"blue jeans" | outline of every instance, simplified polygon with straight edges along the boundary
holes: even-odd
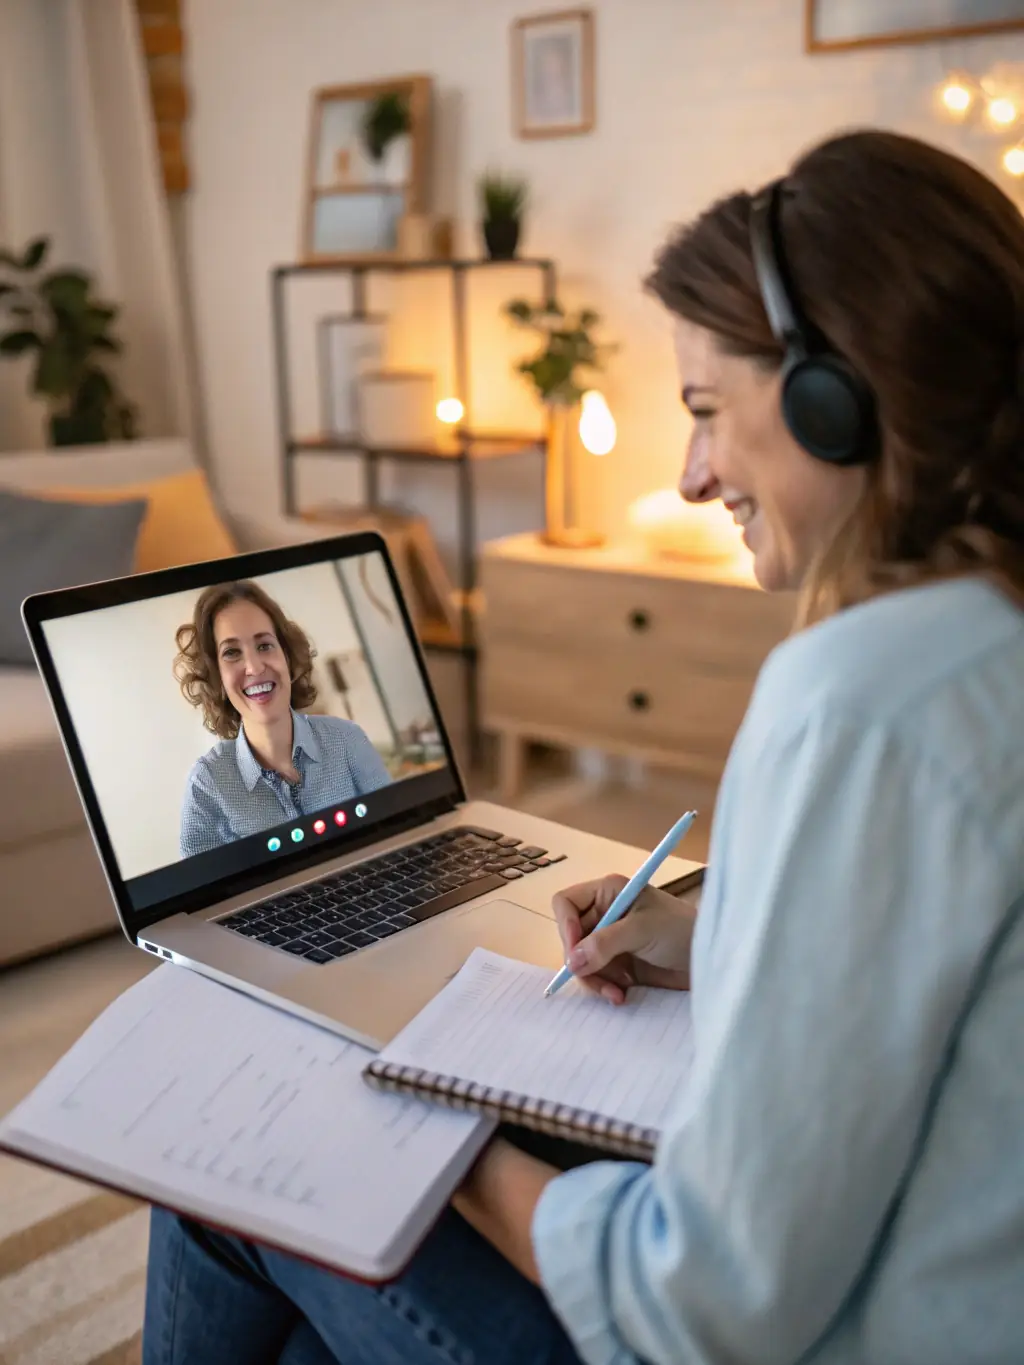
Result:
[[[391,1285],[370,1288],[278,1252],[258,1247],[159,1210],[152,1211],[142,1365],[389,1365],[579,1365],[579,1357],[541,1294],[456,1214],[448,1210],[402,1277]]]

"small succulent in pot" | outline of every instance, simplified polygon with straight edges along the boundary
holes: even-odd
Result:
[[[518,247],[522,219],[528,199],[528,188],[526,180],[489,173],[481,178],[479,185],[482,214],[482,230],[489,257],[495,260],[514,259]]]

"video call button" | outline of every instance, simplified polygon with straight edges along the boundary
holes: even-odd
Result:
[[[334,815],[334,822],[339,828],[344,826],[347,821],[347,816],[345,810],[338,810]]]
[[[296,827],[291,832],[291,838],[294,843],[299,843],[303,841],[304,837],[304,832],[300,827]]]
[[[274,853],[280,850],[281,846],[281,839],[275,836],[269,839],[267,845],[269,851]]]
[[[322,819],[317,819],[314,823],[313,827],[314,831],[317,835],[321,835],[325,833],[327,827],[326,822]]]

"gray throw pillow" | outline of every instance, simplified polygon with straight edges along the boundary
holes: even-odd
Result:
[[[0,664],[30,665],[34,659],[20,612],[22,600],[30,594],[126,575],[132,571],[137,537],[148,505],[145,499],[96,505],[44,500],[0,489]]]

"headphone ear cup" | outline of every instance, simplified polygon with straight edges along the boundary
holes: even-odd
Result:
[[[784,364],[782,379],[782,411],[788,429],[799,445],[815,458],[837,465],[854,465],[870,462],[877,449],[877,422],[873,395],[853,369],[838,355],[826,354],[790,357]]]

